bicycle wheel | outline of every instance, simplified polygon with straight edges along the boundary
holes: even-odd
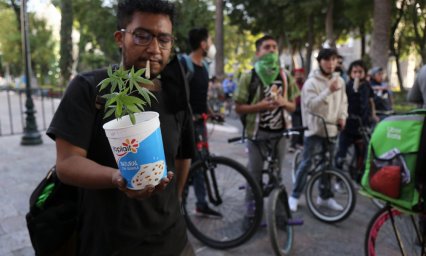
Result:
[[[352,212],[356,203],[356,195],[352,184],[348,177],[340,171],[336,169],[325,169],[327,170],[317,172],[312,176],[308,182],[306,190],[306,198],[309,210],[313,213],[315,217],[324,222],[331,223],[342,221],[348,217]],[[340,209],[336,206],[340,204]]]
[[[372,198],[371,200],[376,207],[380,209],[382,209],[385,205],[386,204],[382,201],[375,198]]]
[[[242,165],[231,159],[223,157],[211,157],[208,161],[208,166],[206,169],[203,161],[198,161],[191,166],[183,192],[182,199],[182,208],[188,229],[198,240],[213,248],[224,249],[235,247],[241,245],[252,237],[256,232],[260,225],[263,208],[263,197],[258,183]],[[207,199],[210,208],[222,214],[222,218],[213,219],[197,216],[195,212],[196,197],[192,183],[193,177],[198,170],[203,170],[208,195]],[[254,198],[254,217],[249,228],[245,229],[242,228],[245,215],[247,209],[245,199],[247,186],[250,187]]]
[[[387,206],[378,211],[369,223],[365,238],[365,256],[391,256],[402,255],[397,237],[391,221],[389,212]],[[411,215],[403,213],[392,207],[391,211],[404,249],[407,256],[421,255],[421,246],[418,238],[417,231],[419,224],[419,215]]]
[[[267,228],[271,243],[274,251],[277,256],[285,256],[290,255],[292,249],[293,239],[293,226],[287,225],[287,221],[290,219],[287,194],[284,188],[275,188],[269,196],[267,214]]]
[[[293,160],[291,169],[292,179],[293,184],[295,183],[296,179],[296,177],[297,169],[302,159],[302,153],[303,153],[301,149],[297,149],[299,150],[296,150],[293,156]]]

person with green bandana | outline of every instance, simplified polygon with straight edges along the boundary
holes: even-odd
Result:
[[[272,136],[280,134],[286,129],[286,125],[284,115],[284,111],[292,112],[296,109],[294,99],[300,95],[300,91],[290,73],[280,68],[278,60],[278,47],[277,42],[274,37],[267,35],[257,40],[255,44],[256,48],[255,54],[258,60],[255,64],[255,67],[250,72],[243,74],[239,80],[238,87],[233,97],[236,106],[235,110],[237,114],[245,115],[245,131],[248,137],[255,138],[255,137]],[[252,141],[247,141],[247,145],[249,161],[248,168],[249,171],[260,183],[262,174],[263,162],[260,150],[266,150],[266,145],[262,144],[254,145]],[[243,224],[243,229],[247,229],[253,220],[254,212],[254,206],[252,194],[249,187],[247,188],[246,195],[246,212]],[[278,165],[282,167],[286,150],[287,138],[282,138],[277,146],[278,154]]]

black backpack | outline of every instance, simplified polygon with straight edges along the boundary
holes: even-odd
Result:
[[[30,209],[26,216],[27,227],[36,256],[61,256],[76,255],[76,252],[78,239],[77,235],[78,191],[77,187],[65,184],[58,179],[56,171],[56,165],[50,169],[48,173],[32,193],[29,201]],[[95,85],[108,77],[107,69],[93,70]],[[105,99],[100,97],[102,95],[99,91],[94,102],[101,105],[105,104]],[[40,196],[44,194],[45,200],[41,207],[37,205],[40,200]],[[53,183],[53,188],[50,194],[46,191]],[[97,114],[101,114],[99,110]]]

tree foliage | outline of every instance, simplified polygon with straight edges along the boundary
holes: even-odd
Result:
[[[52,30],[47,24],[45,20],[36,16],[34,13],[29,13],[29,30],[31,63],[34,73],[38,79],[39,83],[43,83],[46,76],[51,67],[51,63],[55,60],[55,43]],[[24,66],[22,52],[22,37],[15,11],[12,6],[8,5],[4,2],[0,2],[3,7],[7,8],[0,8],[0,18],[2,21],[3,26],[0,26],[0,55],[4,55],[0,60],[3,61],[2,66],[9,65],[10,69],[10,74],[13,76],[20,76],[24,71]],[[5,75],[4,73],[0,75]]]

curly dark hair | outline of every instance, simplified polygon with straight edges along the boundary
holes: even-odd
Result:
[[[175,5],[167,0],[125,0],[118,3],[117,14],[117,30],[125,29],[132,21],[133,13],[138,11],[141,12],[146,12],[158,14],[163,14],[168,15],[173,27],[175,19]]]

